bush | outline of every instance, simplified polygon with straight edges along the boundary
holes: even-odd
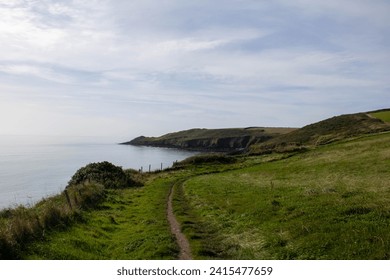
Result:
[[[131,186],[135,186],[138,184],[131,177],[125,173],[121,167],[116,166],[111,163],[106,161],[102,162],[96,163],[91,163],[81,168],[76,172],[68,183],[68,187],[72,185],[77,185],[82,184],[86,182],[94,182],[102,185],[106,188],[115,189],[125,188]]]
[[[212,164],[227,164],[234,163],[238,160],[235,157],[229,156],[222,154],[201,154],[203,155],[198,155],[190,157],[182,161],[178,162],[173,165],[173,168],[181,167],[186,165],[195,164],[193,165],[207,164],[211,163]]]
[[[133,186],[137,186],[139,187],[144,185],[145,178],[145,174],[138,171],[134,169],[126,169],[124,171],[128,179],[129,180],[131,181],[131,185]]]

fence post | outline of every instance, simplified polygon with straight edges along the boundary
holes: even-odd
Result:
[[[161,163],[161,170],[163,170],[163,163]]]
[[[149,172],[151,172],[151,164],[149,164]]]

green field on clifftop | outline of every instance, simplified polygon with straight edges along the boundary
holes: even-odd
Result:
[[[386,122],[390,122],[390,110],[386,110],[382,111],[373,113],[371,113],[371,115]]]
[[[390,133],[386,134],[361,138],[324,147],[284,159],[261,163],[230,171],[193,177],[182,184],[188,215],[183,215],[182,220],[193,223],[185,229],[199,258],[254,259],[390,259]]]

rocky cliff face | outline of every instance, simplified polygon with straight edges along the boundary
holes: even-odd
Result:
[[[237,129],[212,129],[208,130],[204,129],[192,129],[190,130],[167,134],[159,137],[149,137],[141,136],[123,144],[160,147],[177,148],[181,149],[205,151],[221,151],[226,152],[246,149],[253,144],[266,141],[280,134],[289,132],[294,129],[280,128],[241,128]]]
[[[157,140],[146,137],[139,137],[125,144],[148,146],[176,148],[194,150],[226,151],[243,149],[248,147],[252,143],[261,140],[255,137],[247,135],[248,136],[236,137],[207,138],[199,139],[191,139],[178,141],[177,139],[171,139]],[[264,139],[270,139],[270,137],[261,137]]]

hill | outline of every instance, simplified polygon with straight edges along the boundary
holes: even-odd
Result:
[[[163,147],[185,149],[189,150],[230,152],[240,150],[246,150],[251,154],[260,154],[275,151],[281,152],[302,149],[309,146],[316,146],[330,143],[347,138],[368,134],[382,132],[390,130],[390,109],[384,109],[376,111],[361,113],[340,115],[315,123],[299,128],[282,128],[260,127],[235,128],[217,129],[204,129],[196,128],[167,134],[157,137],[149,137],[141,136],[127,142],[121,144],[141,146],[146,146]]]
[[[128,142],[122,143],[121,144],[162,147],[186,149],[190,150],[211,151],[230,151],[244,149],[256,143],[264,142],[275,137],[296,130],[293,128],[278,128],[256,127],[249,127],[247,128],[237,128],[215,129],[202,129],[198,128],[166,134],[159,137],[150,137],[140,136]]]
[[[388,131],[390,131],[390,124],[382,119],[389,116],[390,109],[387,109],[376,112],[359,113],[353,114],[348,114],[337,116],[315,123],[308,125],[284,135],[280,135],[263,143],[257,143],[250,147],[250,153],[264,153],[272,151],[289,151],[309,146],[315,146],[327,144],[348,138],[362,135]]]
[[[194,257],[204,259],[370,259],[390,259],[390,207],[388,201],[390,197],[388,182],[390,178],[389,158],[390,154],[390,133],[386,132],[339,141],[328,145],[322,145],[303,153],[271,154],[247,157],[240,163],[240,168],[194,176],[177,186],[177,201],[183,230],[188,236]]]
[[[369,112],[369,115],[376,118],[381,119],[382,121],[390,123],[390,109],[383,109],[381,110],[380,110]]]

